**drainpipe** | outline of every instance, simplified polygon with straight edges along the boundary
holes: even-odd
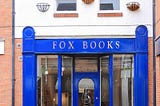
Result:
[[[15,104],[15,0],[12,0],[12,106],[16,105]]]
[[[155,20],[156,22],[155,17],[155,0],[153,0],[153,106],[156,106],[156,62],[155,49],[155,42],[156,36],[155,29],[156,31],[155,26]]]

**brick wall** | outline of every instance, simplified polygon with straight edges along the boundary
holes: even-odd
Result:
[[[23,39],[15,39],[15,80],[16,78],[15,83],[15,106],[22,106],[22,42],[21,44],[22,40]]]
[[[156,88],[157,92],[156,93],[157,102],[157,106],[160,105],[160,55],[158,58],[157,56],[156,63],[156,86],[157,84]]]
[[[156,21],[155,20],[156,27],[156,35],[157,37],[160,36],[160,0],[156,0],[156,6],[155,4],[156,12],[156,17],[155,15]]]
[[[5,49],[4,53],[6,54],[0,55],[0,106],[11,106],[12,96],[12,79],[11,75],[12,71],[11,67],[12,65],[11,59],[12,55],[11,51],[12,49],[11,40],[12,42],[12,16],[11,18],[12,14],[12,9],[11,11],[12,7],[11,8],[12,4],[12,1],[10,0],[0,0],[0,17],[1,15],[0,22],[0,38],[6,39],[5,40]]]
[[[157,56],[156,59],[156,98],[157,106],[160,105],[160,56]],[[160,37],[160,0],[156,0],[156,6],[155,4],[156,10],[156,23],[155,21],[156,27],[156,37],[157,39],[159,35]]]
[[[148,92],[149,96],[148,94],[149,99],[148,103],[149,101],[149,106],[153,106],[153,44],[151,36],[148,41],[148,47],[149,51],[148,56],[148,90],[149,94]]]

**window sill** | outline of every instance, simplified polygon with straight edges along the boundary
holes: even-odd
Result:
[[[123,17],[123,13],[121,12],[115,12],[111,13],[97,13],[97,17]]]
[[[56,18],[69,18],[72,17],[70,18],[76,17],[74,18],[78,17],[78,13],[54,13],[53,17]]]

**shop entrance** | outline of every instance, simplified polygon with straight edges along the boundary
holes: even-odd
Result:
[[[86,57],[75,57],[74,60],[73,80],[73,86],[74,84],[73,91],[73,102],[74,106],[99,106],[100,104],[100,66],[99,57],[97,56],[88,57],[84,56]]]
[[[100,89],[98,88],[101,88],[97,85],[99,85],[99,76],[94,73],[90,74],[86,73],[80,73],[82,74],[78,74],[74,76],[76,77],[74,81],[75,83],[74,93],[75,93],[74,96],[73,100],[75,103],[74,102],[75,106],[99,106],[100,94]]]

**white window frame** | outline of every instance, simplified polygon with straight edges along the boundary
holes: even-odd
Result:
[[[4,41],[6,41],[2,38],[1,40],[0,38],[0,55],[3,54],[4,54]]]

